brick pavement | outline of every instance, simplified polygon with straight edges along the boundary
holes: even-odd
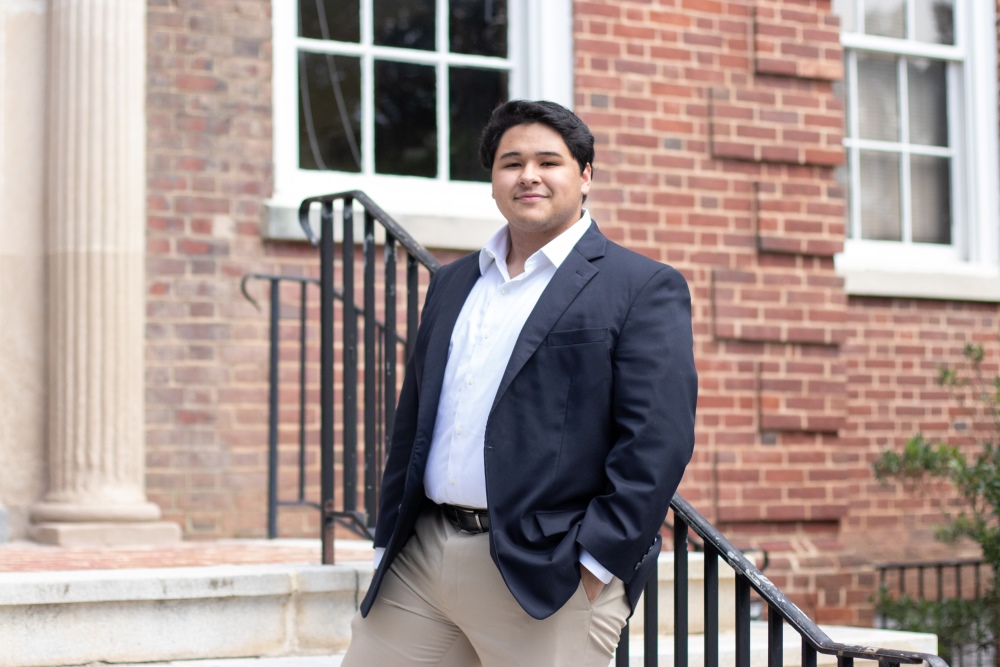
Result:
[[[319,540],[296,539],[256,540],[227,539],[211,541],[185,541],[172,545],[144,546],[57,547],[22,541],[0,544],[0,572],[60,571],[69,570],[177,567],[194,566],[285,563],[319,563],[321,559],[321,546]],[[335,558],[339,562],[371,559],[372,554],[370,543],[357,540],[337,540]]]

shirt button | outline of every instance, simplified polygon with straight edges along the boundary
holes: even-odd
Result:
[[[455,485],[456,481],[453,477],[449,479],[450,486],[451,485]]]
[[[490,333],[488,332],[484,332],[483,334],[483,338],[485,339],[489,339],[490,335]]]
[[[506,287],[501,289],[501,294],[506,295],[507,295],[509,291]]]
[[[460,435],[462,434],[462,430],[461,426],[457,426],[455,429],[455,433],[458,435]]]
[[[466,379],[466,381],[468,385],[472,385],[474,383],[474,379],[472,375],[468,375]]]

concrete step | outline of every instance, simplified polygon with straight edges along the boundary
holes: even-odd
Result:
[[[7,667],[54,667],[95,663],[140,663],[263,657],[270,660],[221,667],[300,667],[296,662],[269,662],[289,656],[338,656],[349,644],[351,619],[372,575],[370,560],[334,565],[250,565],[57,572],[0,573],[0,665]],[[936,652],[934,636],[859,629],[828,628],[831,637],[841,642]],[[766,625],[753,624],[754,664],[766,664]],[[642,665],[642,634],[634,617],[630,655],[632,665]],[[660,666],[672,665],[673,638],[662,632],[659,644]],[[786,665],[798,664],[799,639],[788,630],[786,634]],[[690,665],[700,665],[702,639],[696,635],[690,637]],[[731,627],[720,636],[720,656],[731,656],[734,637]],[[672,602],[659,612],[661,621],[672,617]],[[721,601],[719,613],[734,606]],[[208,663],[199,662],[196,667],[210,667]]]
[[[273,658],[253,658],[217,659],[124,665],[116,667],[339,667],[344,654],[339,653],[321,656],[288,656]],[[894,632],[835,626],[828,626],[823,629],[836,641],[922,652],[935,652],[936,642],[932,635]],[[763,667],[767,666],[766,623],[754,622],[751,626],[751,667]],[[787,667],[800,667],[801,645],[797,635],[784,636],[783,664]],[[735,633],[726,633],[720,636],[719,665],[735,665]],[[703,636],[690,636],[688,667],[704,667]],[[674,663],[673,636],[660,636],[658,667],[672,667]],[[632,640],[629,663],[635,667],[642,667],[644,659],[641,639]],[[819,655],[817,665],[836,665],[836,657]]]

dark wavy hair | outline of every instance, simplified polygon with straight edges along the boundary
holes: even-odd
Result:
[[[496,107],[481,134],[479,153],[482,166],[488,170],[492,170],[496,152],[502,137],[507,130],[515,126],[536,123],[544,124],[559,133],[583,172],[588,164],[592,165],[594,157],[594,138],[587,125],[568,109],[554,102],[545,101],[511,100]]]

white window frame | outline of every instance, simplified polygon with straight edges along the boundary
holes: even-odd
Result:
[[[432,178],[373,174],[373,141],[363,142],[363,173],[299,169],[298,148],[298,48],[305,43],[314,52],[323,42],[298,38],[296,0],[272,3],[273,55],[274,194],[267,204],[264,237],[276,239],[304,239],[297,223],[298,204],[306,197],[350,190],[362,190],[403,225],[423,244],[430,247],[473,249],[479,247],[504,222],[492,201],[490,183],[448,181],[448,64],[497,66],[498,59],[447,53],[446,21],[448,0],[437,0],[437,50],[432,53],[373,46],[370,42],[371,24],[370,0],[362,0],[361,31],[363,43],[351,45],[338,44],[338,54],[346,47],[362,57],[363,135],[372,136],[374,112],[372,65],[374,56],[393,52],[393,59],[436,64],[438,81],[444,84],[437,90],[438,143],[440,160],[438,177]],[[508,0],[509,22],[508,43],[511,98],[548,99],[573,108],[572,0]]]
[[[996,10],[994,4],[972,0],[955,0],[955,45],[933,44],[847,32],[840,34],[849,71],[857,62],[850,52],[857,50],[915,57],[931,57],[948,62],[949,109],[949,148],[921,150],[921,154],[938,154],[952,158],[952,245],[865,240],[847,237],[844,251],[836,257],[837,270],[845,279],[845,288],[849,294],[992,301],[1000,301],[1000,178],[998,174],[997,65]],[[899,146],[844,136],[847,153],[861,149]],[[858,224],[860,213],[860,197],[849,197],[847,225]],[[858,162],[853,160],[848,186],[855,193],[860,186]],[[901,181],[902,206],[908,207],[909,182]],[[851,89],[857,85],[856,69],[847,75]],[[910,10],[907,20],[913,25],[913,3],[908,3]],[[846,91],[849,98],[856,98],[856,89]],[[847,121],[857,123],[849,108]],[[850,134],[857,138],[857,126]],[[905,89],[898,93],[906,99]]]

